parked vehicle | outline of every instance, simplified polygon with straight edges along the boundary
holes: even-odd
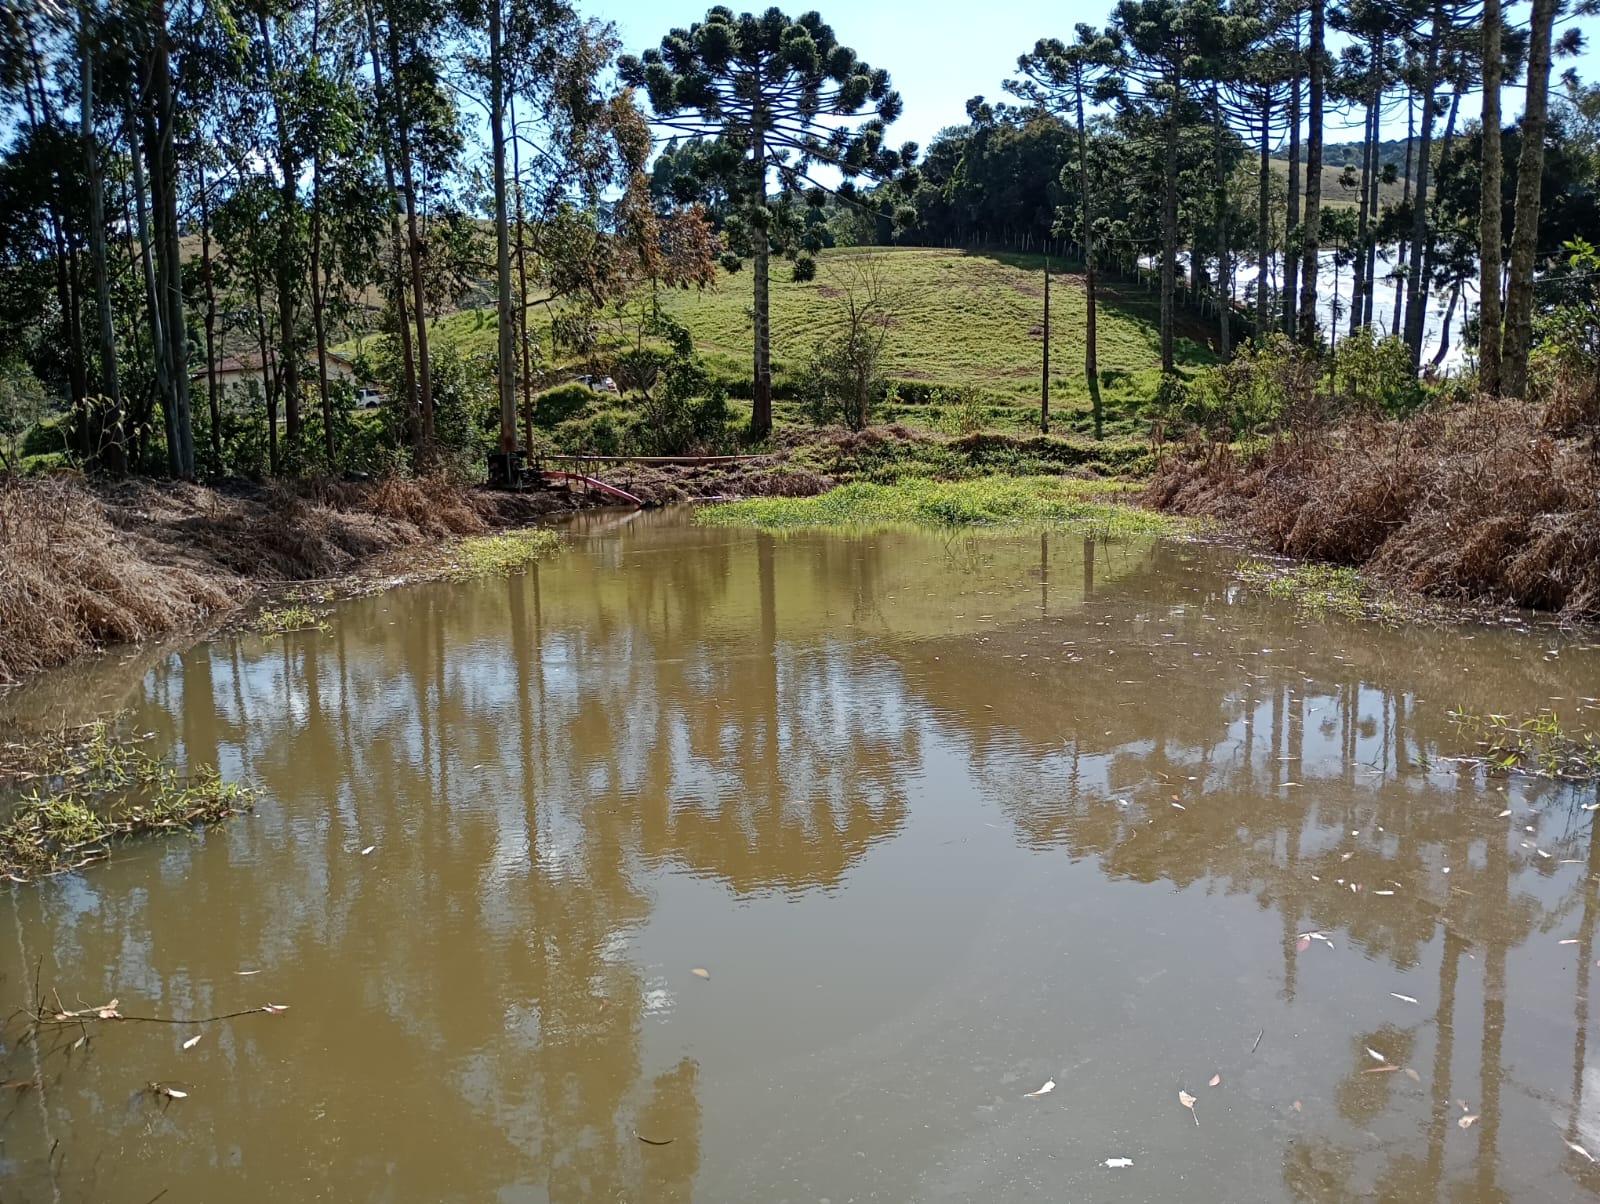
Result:
[[[607,375],[581,375],[575,378],[576,382],[584,385],[595,391],[617,394],[619,390],[613,378]]]

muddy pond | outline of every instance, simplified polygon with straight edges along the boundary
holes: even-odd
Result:
[[[1533,629],[1380,629],[1244,593],[1231,576],[1237,553],[1184,542],[1097,543],[1081,534],[779,534],[697,527],[683,512],[585,515],[561,552],[510,578],[412,586],[339,604],[324,630],[121,655],[37,681],[4,705],[67,718],[118,706],[182,763],[211,763],[260,789],[257,811],[197,835],[133,844],[96,868],[0,892],[0,984],[7,1012],[43,989],[71,1008],[117,999],[123,1014],[186,1021],[278,1004],[215,1024],[116,1021],[23,1046],[11,1020],[0,1071],[36,1085],[0,1091],[0,1196],[9,1201],[790,1201],[1569,1201],[1599,1188],[1600,1050],[1588,1041],[1600,902],[1593,788],[1495,776],[1451,758],[1473,751],[1449,710],[1599,716],[1600,652],[1584,635]]]

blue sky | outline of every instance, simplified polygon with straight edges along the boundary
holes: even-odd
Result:
[[[913,139],[925,147],[940,127],[965,122],[964,102],[973,95],[1004,98],[1001,81],[1012,73],[1016,58],[1042,36],[1069,38],[1077,22],[1105,24],[1114,0],[993,0],[976,4],[971,0],[800,0],[782,5],[792,16],[816,6],[843,41],[876,66],[887,67],[905,102],[905,113],[890,131],[896,141]],[[579,0],[587,13],[616,22],[626,49],[634,54],[657,43],[670,27],[687,25],[703,16],[708,0]],[[1590,45],[1579,60],[1558,62],[1557,70],[1574,65],[1585,80],[1600,78],[1600,21],[1583,25]],[[1344,117],[1332,115],[1326,130],[1329,140],[1353,140],[1358,133],[1344,129]],[[1521,0],[1507,7],[1508,21],[1527,21],[1528,4]],[[1521,111],[1521,92],[1509,92],[1503,101],[1508,117]],[[1476,96],[1462,99],[1462,117],[1475,116],[1481,108]],[[1404,111],[1385,130],[1385,136],[1404,136]],[[729,3],[736,11],[765,9],[767,2]]]

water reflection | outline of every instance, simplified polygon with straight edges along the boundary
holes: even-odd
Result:
[[[185,757],[261,785],[260,813],[203,838],[133,848],[103,870],[9,895],[21,966],[88,998],[138,999],[140,1014],[208,1015],[274,999],[293,1011],[228,1023],[187,1052],[167,1026],[116,1026],[85,1050],[44,1055],[45,1090],[4,1119],[4,1171],[26,1198],[149,1198],[302,1199],[309,1181],[348,1199],[532,1199],[1025,1198],[1038,1186],[1100,1198],[1560,1200],[1600,1182],[1561,1138],[1600,1153],[1600,1070],[1588,1066],[1587,1004],[1600,859],[1589,836],[1594,798],[1545,783],[1499,783],[1455,763],[1446,707],[1525,710],[1593,688],[1594,651],[1517,634],[1379,631],[1314,621],[1233,591],[1224,554],[1180,545],[1107,545],[1075,535],[786,537],[697,529],[670,515],[585,534],[559,559],[503,581],[410,589],[347,604],[329,632],[205,644],[138,669],[139,722]],[[1203,1129],[1171,1116],[1172,1076],[1225,1066],[1226,1087],[1202,1098]],[[180,1078],[193,1089],[180,1110],[131,1094],[146,1080]],[[1136,1151],[1139,1177],[1106,1180],[1100,1161]],[[1047,1108],[1016,1105],[1047,1074],[1062,1079]],[[31,1071],[31,1049],[7,1047],[6,1074]],[[79,696],[127,691],[101,670]]]

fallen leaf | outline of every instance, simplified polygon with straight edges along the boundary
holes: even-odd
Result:
[[[261,1008],[262,1011],[271,1014],[278,1014],[288,1010],[288,1005],[283,1005],[268,1003]]]
[[[709,970],[701,967],[694,967],[692,973],[696,976],[708,980],[711,976]]]
[[[1372,1074],[1391,1073],[1400,1068],[1394,1065],[1385,1065],[1379,1067],[1369,1068],[1362,1071],[1363,1074]]]
[[[1497,818],[1502,818],[1507,817],[1511,815],[1511,809],[1506,809],[1498,814]]]
[[[1199,1125],[1198,1116],[1194,1106],[1197,1102],[1197,1098],[1180,1089],[1179,1096],[1180,1103],[1189,1110],[1194,1119],[1197,1126]]]
[[[1301,936],[1297,942],[1297,950],[1303,952],[1310,948],[1311,940],[1310,936]]]
[[[1404,1072],[1412,1081],[1420,1082],[1421,1076],[1414,1068],[1409,1067],[1405,1067]]]
[[[1575,937],[1570,939],[1563,939],[1557,942],[1561,945],[1571,945],[1579,943]]]
[[[1390,995],[1400,1001],[1414,1005],[1419,1003],[1418,999],[1404,994],[1394,992],[1390,992]]]
[[[1054,1079],[1048,1081],[1035,1091],[1025,1094],[1024,1098],[1032,1098],[1042,1096],[1049,1093],[1054,1090],[1056,1085]]]
[[[1366,1052],[1371,1058],[1380,1063],[1385,1063],[1387,1060],[1385,1056],[1371,1048],[1367,1046]]]
[[[1355,854],[1351,851],[1343,854],[1340,858],[1341,862],[1347,861]]]
[[[1464,1130],[1470,1128],[1473,1123],[1479,1118],[1477,1115],[1464,1115],[1458,1119],[1457,1123],[1460,1128]]]
[[[1133,1160],[1129,1158],[1109,1158],[1104,1161],[1103,1165],[1108,1168],[1117,1169],[1121,1169],[1133,1166]]]
[[[1187,809],[1180,803],[1173,801],[1171,804],[1172,808],[1182,811]]]
[[[1220,1085],[1221,1081],[1220,1073],[1212,1075],[1214,1076],[1208,1081],[1208,1086],[1212,1087],[1216,1087]]]
[[[185,1050],[190,1049],[200,1042],[203,1034],[197,1034],[183,1042],[182,1048]]]
[[[1588,1161],[1592,1163],[1596,1161],[1595,1157],[1588,1152],[1584,1147],[1570,1141],[1565,1142],[1569,1149],[1582,1156]]]
[[[182,1090],[159,1084],[153,1086],[156,1094],[172,1099],[183,1099],[188,1097],[188,1093]]]
[[[360,855],[366,856],[372,853],[375,849],[375,845],[362,849]]]
[[[260,970],[245,970],[236,972],[236,976],[252,976],[260,973]]]
[[[1372,893],[1379,896],[1393,896],[1396,892],[1392,890],[1379,890]]]

